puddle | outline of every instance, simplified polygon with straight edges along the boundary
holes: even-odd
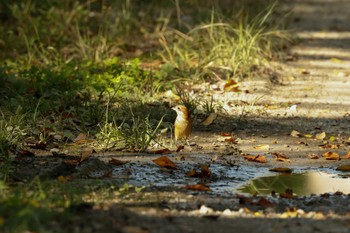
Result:
[[[187,185],[195,184],[204,182],[209,186],[212,191],[210,194],[217,195],[227,195],[231,196],[235,193],[270,195],[272,191],[279,193],[284,193],[287,188],[292,189],[296,195],[304,195],[330,193],[340,191],[346,194],[350,193],[350,180],[346,175],[341,176],[342,173],[337,173],[332,169],[324,168],[310,171],[310,167],[303,171],[303,168],[294,169],[295,173],[289,174],[278,174],[269,171],[267,167],[251,166],[242,166],[236,167],[218,163],[212,163],[209,168],[212,173],[211,177],[204,181],[199,178],[187,177],[185,174],[195,168],[200,171],[197,160],[177,161],[177,170],[171,170],[163,169],[148,160],[130,162],[113,170],[113,179],[119,180],[135,186],[162,187],[183,187]]]
[[[350,193],[350,180],[345,176],[318,171],[310,172],[291,174],[283,174],[271,176],[267,176],[254,179],[245,184],[236,190],[241,193],[270,195],[272,190],[278,193],[284,193],[287,188],[292,189],[294,194],[299,195],[321,194],[326,193],[332,193],[338,191],[340,191],[346,194]]]

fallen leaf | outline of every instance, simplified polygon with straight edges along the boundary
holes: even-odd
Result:
[[[317,135],[316,133],[315,138],[319,140],[323,140],[326,136],[326,133],[324,132],[318,134]]]
[[[167,148],[163,148],[165,149],[161,149],[153,151],[148,151],[149,154],[171,154],[172,152]]]
[[[232,133],[228,132],[219,132],[219,135],[222,136],[226,137],[231,136],[232,136]]]
[[[340,158],[339,154],[334,152],[328,151],[326,152],[322,155],[322,156],[326,158],[326,160],[340,160]]]
[[[35,155],[33,152],[28,150],[21,149],[18,151],[18,155],[20,156],[29,157],[34,157]]]
[[[237,140],[236,139],[232,137],[227,137],[229,138],[225,138],[224,141],[233,143]]]
[[[170,169],[176,169],[176,164],[170,160],[167,156],[164,156],[160,157],[156,159],[152,160],[155,163],[161,167],[164,167]]]
[[[330,142],[332,142],[336,139],[335,138],[334,136],[330,136],[329,139]]]
[[[289,134],[293,137],[301,137],[301,136],[300,132],[299,132],[295,130],[294,130]]]
[[[88,148],[84,150],[81,154],[79,162],[81,163],[85,160],[91,156],[94,151],[94,149],[90,148]]]
[[[301,72],[301,74],[306,75],[311,73],[307,70],[305,69],[302,69]]]
[[[236,92],[240,92],[239,86],[237,82],[231,79],[230,79],[225,83],[224,88],[225,91]]]
[[[213,123],[213,121],[217,118],[217,114],[215,113],[210,113],[210,115],[201,123],[206,126],[207,126]]]
[[[319,145],[320,148],[327,149],[338,149],[340,145],[335,144],[331,144],[325,143],[327,144]]]
[[[123,165],[127,163],[127,161],[117,160],[119,159],[111,158],[113,159],[109,160],[109,164],[116,165],[114,166],[119,166]]]
[[[262,163],[266,163],[267,162],[266,157],[267,156],[259,155],[246,155],[242,156],[245,157],[243,158],[249,161]]]
[[[289,157],[287,157],[287,156],[283,154],[278,152],[275,152],[271,154],[274,155],[276,160],[279,161],[283,162],[287,162],[291,161],[289,159]]]
[[[304,134],[303,137],[308,138],[312,138],[314,136],[311,134]]]
[[[254,150],[255,149],[266,151],[270,150],[269,149],[269,145],[267,144],[264,144],[260,145],[253,146]]]
[[[176,150],[176,152],[179,152],[185,148],[184,145],[179,145]]]
[[[211,190],[208,186],[201,184],[196,184],[192,185],[189,185],[185,186],[185,189],[191,190],[202,191],[211,191]]]
[[[63,163],[67,165],[74,166],[78,166],[80,163],[80,158],[78,159],[69,159],[63,160]]]
[[[276,205],[267,199],[263,197],[262,197],[258,200],[257,205],[267,208],[271,208],[275,206]]]
[[[281,198],[292,199],[293,197],[293,190],[291,189],[287,189],[286,188],[285,193],[281,193],[280,196]]]
[[[316,154],[312,154],[314,153],[308,155],[309,159],[319,159],[319,156]]]
[[[63,175],[59,176],[58,175],[57,180],[61,183],[66,183],[73,180],[73,177],[69,176],[61,176]]]
[[[87,138],[88,138],[86,134],[82,133],[79,133],[77,137],[72,141],[76,143],[78,143],[76,142],[87,140]]]
[[[345,156],[344,154],[344,159],[349,159],[350,157],[350,152],[349,150]]]
[[[350,171],[350,165],[342,165],[336,168],[337,171],[348,172]]]
[[[332,62],[338,63],[342,63],[344,61],[337,58],[334,58],[334,57],[330,59]]]
[[[209,166],[207,165],[202,165],[201,168],[201,173],[199,175],[200,178],[204,178],[212,176],[211,175],[211,171],[209,170]]]
[[[196,169],[195,169],[191,170],[191,171],[186,173],[186,176],[189,177],[198,177],[198,173],[197,173]]]
[[[284,167],[277,167],[275,168],[270,168],[269,171],[283,173],[292,173],[292,169]]]

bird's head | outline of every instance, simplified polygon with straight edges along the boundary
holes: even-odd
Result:
[[[177,115],[182,118],[187,119],[190,117],[189,114],[189,112],[186,106],[182,105],[178,105],[172,108],[175,112],[176,110]]]

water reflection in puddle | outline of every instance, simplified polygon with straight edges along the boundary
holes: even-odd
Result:
[[[347,194],[350,193],[350,179],[346,178],[346,176],[339,176],[335,174],[331,174],[324,172],[314,171],[316,172],[308,172],[296,174],[283,174],[272,176],[260,177],[252,180],[236,189],[239,193],[258,194],[269,195],[273,190],[277,193],[284,193],[287,188],[292,189],[294,194],[298,195],[302,195],[319,194],[340,191]]]

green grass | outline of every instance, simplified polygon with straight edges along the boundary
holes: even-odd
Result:
[[[47,144],[46,152],[53,148],[67,149],[77,135],[83,133],[95,142],[96,150],[124,149],[140,152],[161,145],[169,146],[168,141],[176,114],[170,107],[176,104],[185,104],[193,115],[201,111],[206,114],[220,110],[220,105],[212,99],[200,99],[181,87],[204,81],[211,82],[228,79],[240,80],[254,75],[274,57],[275,53],[288,38],[274,16],[275,4],[257,0],[223,1],[195,1],[123,0],[119,1],[26,0],[0,1],[0,60],[0,121],[0,231],[9,232],[33,231],[48,232],[59,220],[68,221],[70,216],[78,214],[75,207],[86,204],[85,197],[97,193],[102,201],[110,198],[109,194],[114,191],[114,184],[84,180],[62,183],[55,180],[42,181],[35,179],[25,184],[17,184],[11,177],[14,172],[13,160],[18,157],[18,149],[27,149],[27,140]],[[166,102],[163,92],[171,90],[180,96],[180,103]],[[250,106],[241,108],[238,121],[242,120],[250,110]],[[135,188],[126,185],[116,190],[123,194]]]

